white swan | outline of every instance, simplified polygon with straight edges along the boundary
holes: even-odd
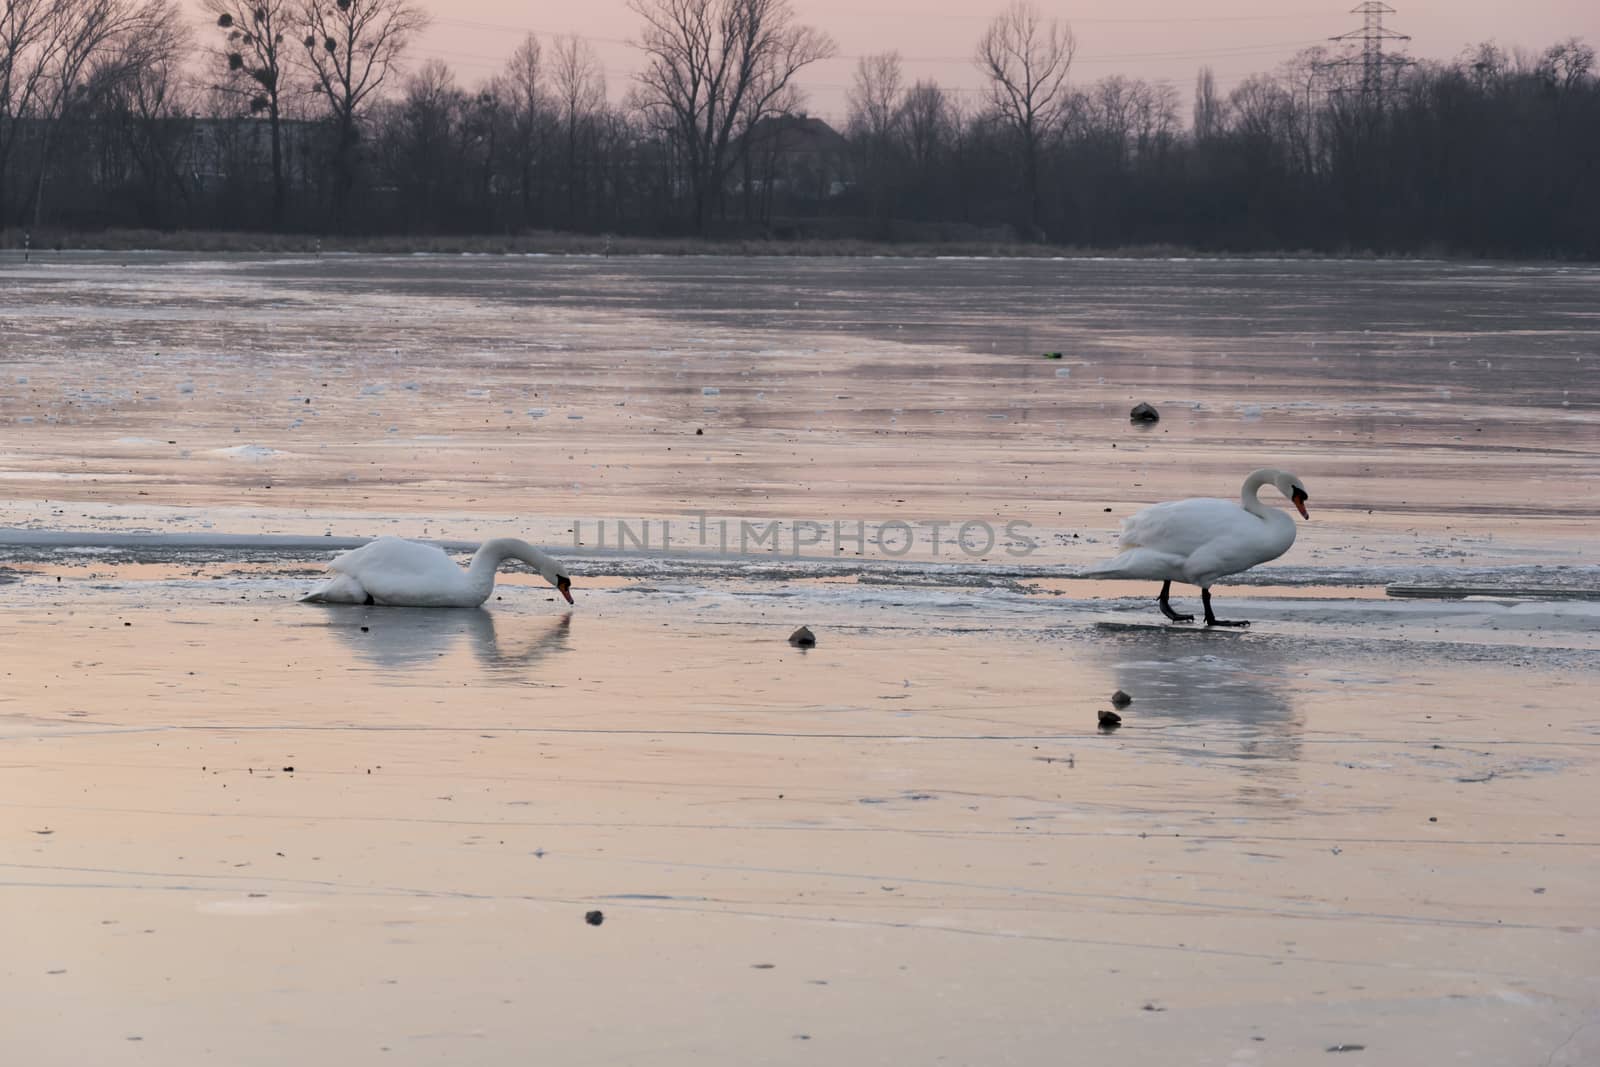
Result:
[[[300,599],[304,602],[345,603],[419,607],[476,607],[484,603],[492,592],[498,565],[508,557],[527,561],[572,604],[571,581],[563,564],[522,539],[496,538],[482,543],[467,569],[456,564],[444,551],[433,545],[386,536],[337,556],[328,566],[336,575]]]
[[[1158,606],[1171,621],[1193,622],[1193,616],[1176,613],[1168,602],[1172,580],[1200,586],[1207,626],[1246,626],[1249,622],[1219,620],[1213,614],[1209,588],[1218,578],[1237,573],[1285,554],[1296,538],[1295,521],[1283,512],[1263,505],[1257,498],[1258,488],[1269,483],[1291,500],[1302,516],[1309,519],[1305,504],[1309,494],[1295,474],[1267,467],[1252,472],[1244,481],[1239,502],[1210,498],[1194,498],[1152,505],[1124,520],[1120,543],[1122,554],[1083,573],[1087,577],[1163,580]]]

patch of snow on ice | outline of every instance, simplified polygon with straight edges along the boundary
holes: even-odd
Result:
[[[283,453],[270,447],[253,444],[246,444],[213,450],[218,455],[252,461],[260,461]]]

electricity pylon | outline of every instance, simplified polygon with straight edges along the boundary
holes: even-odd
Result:
[[[1361,70],[1360,92],[1364,102],[1376,104],[1380,103],[1386,82],[1412,61],[1402,55],[1384,53],[1384,41],[1409,41],[1411,37],[1387,29],[1383,23],[1384,14],[1394,14],[1396,10],[1379,0],[1367,0],[1352,9],[1352,13],[1364,15],[1363,28],[1332,37],[1331,41],[1347,44],[1361,43],[1360,53],[1331,62],[1329,66],[1352,67],[1359,63]]]

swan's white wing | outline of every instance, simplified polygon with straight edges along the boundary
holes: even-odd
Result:
[[[471,598],[464,570],[437,546],[392,537],[385,537],[340,555],[329,564],[330,568],[353,578],[380,604],[419,606],[460,606],[480,602]]]
[[[1142,548],[1168,555],[1188,557],[1202,547],[1220,538],[1249,539],[1257,533],[1261,520],[1243,509],[1237,502],[1211,498],[1193,498],[1185,500],[1161,503],[1144,509],[1125,520],[1119,546],[1126,550]]]
[[[1209,541],[1191,553],[1185,563],[1186,580],[1203,587],[1208,586],[1218,578],[1243,571],[1281,556],[1294,542],[1297,533],[1294,522],[1281,514],[1265,519],[1242,512],[1252,521],[1248,524],[1242,523]]]
[[[1270,548],[1268,524],[1233,501],[1210,498],[1195,498],[1151,505],[1125,520],[1120,539],[1121,555],[1084,572],[1085,576],[1181,581],[1205,584],[1222,575],[1239,571],[1281,554],[1282,549]]]
[[[383,571],[423,575],[430,574],[440,575],[460,569],[443,550],[433,545],[386,536],[344,553],[330,562],[329,569],[359,578],[366,572]]]

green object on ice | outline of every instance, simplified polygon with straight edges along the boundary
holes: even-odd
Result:
[[[1049,359],[1063,359],[1063,354],[1057,350],[1056,352],[1048,352],[1044,353],[1044,358]]]

